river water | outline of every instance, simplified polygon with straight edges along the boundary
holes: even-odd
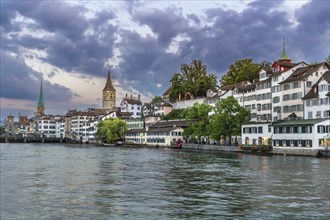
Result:
[[[1,219],[142,219],[324,219],[330,218],[330,194],[329,190],[330,174],[330,160],[305,157],[264,156],[166,149],[98,147],[91,145],[45,144],[1,144]]]

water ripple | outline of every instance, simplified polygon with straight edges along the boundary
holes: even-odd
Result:
[[[1,211],[1,219],[275,219],[304,219],[330,217],[329,209],[330,203],[329,180],[329,160],[301,157],[264,157],[238,154],[158,149],[144,149],[110,148],[92,146],[44,144],[1,144]]]

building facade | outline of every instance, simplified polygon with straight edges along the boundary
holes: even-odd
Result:
[[[260,72],[259,80],[256,84],[256,111],[252,106],[251,111],[251,122],[243,125],[241,130],[242,136],[242,144],[251,145],[259,145],[270,144],[276,148],[298,147],[298,149],[309,148],[319,150],[324,149],[327,143],[330,147],[330,110],[330,102],[329,98],[330,94],[330,66],[326,63],[321,63],[308,65],[304,62],[294,63],[288,58],[284,49],[281,58],[272,65],[272,73],[267,73],[265,78],[261,77],[262,72]],[[255,122],[253,115],[255,112],[257,120]],[[265,104],[269,105],[266,109],[262,108]]]
[[[126,112],[130,113],[132,119],[133,118],[141,118],[142,112],[142,103],[140,100],[140,95],[136,98],[131,95],[129,98],[127,94],[126,95],[126,96],[122,101],[120,105],[120,111],[122,112]]]

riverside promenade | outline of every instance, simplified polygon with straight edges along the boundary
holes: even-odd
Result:
[[[205,144],[198,144],[188,143],[184,143],[182,147],[184,149],[201,150],[222,151],[220,152],[237,152],[244,153],[243,149],[242,151],[238,146],[223,146],[219,145]]]
[[[276,147],[272,148],[272,150],[268,151],[260,151],[256,150],[252,151],[246,150],[241,149],[239,146],[222,146],[220,145],[202,144],[184,143],[182,147],[183,149],[200,150],[214,151],[225,152],[246,153],[253,154],[272,155],[295,156],[321,157],[329,157],[329,152],[324,150],[316,149],[311,149],[307,148],[303,149],[289,147],[285,148],[281,147]]]

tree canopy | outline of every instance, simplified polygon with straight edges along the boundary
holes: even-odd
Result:
[[[185,113],[186,113],[185,109],[173,109],[170,113],[162,117],[162,120],[167,120],[180,119],[184,119],[185,117]]]
[[[111,118],[100,122],[97,126],[97,129],[96,136],[106,143],[110,143],[122,138],[123,138],[124,133],[127,131],[127,126],[126,122],[120,119],[116,118]]]
[[[217,83],[216,78],[217,77],[213,74],[208,75],[206,65],[203,64],[202,61],[197,60],[193,60],[191,64],[185,64],[181,65],[180,73],[175,73],[170,81],[172,83],[171,90],[169,96],[171,101],[176,101],[181,94],[182,99],[188,92],[195,97],[205,97],[208,89],[215,89]]]
[[[325,60],[330,66],[330,54]]]
[[[229,145],[231,145],[231,136],[237,135],[241,135],[241,124],[249,122],[250,118],[250,111],[244,107],[240,106],[236,99],[232,96],[231,96],[217,102],[214,108],[214,114],[210,118],[210,123],[209,128],[210,134],[213,139],[218,140],[223,136],[225,137],[229,137]]]
[[[266,61],[261,62],[260,64],[252,62],[252,59],[248,58],[244,59],[235,61],[235,63],[231,65],[230,66],[229,71],[224,75],[220,81],[221,86],[224,86],[242,82],[243,81],[248,81],[252,83],[254,79],[258,79],[259,75],[258,74],[261,68],[269,69],[270,67],[270,63]]]
[[[209,125],[209,117],[208,115],[212,108],[210,105],[204,103],[200,104],[196,103],[191,107],[187,109],[186,110],[185,119],[191,121],[192,121],[192,123],[189,127],[185,129],[184,134],[186,136],[190,136],[194,139],[201,140],[199,139],[203,136],[209,136],[209,133],[207,129],[206,129]]]
[[[156,96],[152,99],[151,104],[160,103],[163,101],[162,97],[158,96]]]

